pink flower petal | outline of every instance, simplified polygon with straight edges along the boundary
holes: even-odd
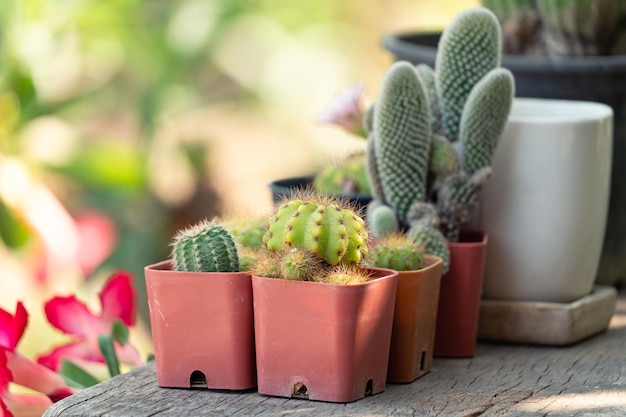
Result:
[[[7,366],[7,358],[5,350],[2,348],[0,348],[0,411],[2,411],[1,416],[6,416],[8,417],[12,415],[7,408],[3,400],[6,392],[8,392],[8,383],[12,380],[12,376],[10,371]]]
[[[92,314],[84,304],[77,300],[75,296],[67,297],[55,297],[45,303],[45,311],[47,318],[51,325],[68,334],[90,338],[102,333],[103,324],[99,318]]]
[[[115,319],[119,319],[128,326],[133,326],[136,315],[136,292],[132,282],[132,277],[130,273],[125,271],[117,271],[108,280],[100,294],[100,298],[102,307],[102,318],[111,324]]]
[[[2,400],[5,405],[2,407],[6,407],[5,415],[8,417],[41,417],[46,410],[52,405],[52,401],[45,395],[36,395],[14,394],[7,391],[2,394]]]
[[[37,361],[42,365],[55,371],[59,371],[62,363],[62,359],[75,360],[85,360],[95,362],[104,363],[104,359],[99,350],[95,351],[93,347],[83,342],[74,342],[54,348],[49,354],[40,356]]]
[[[21,302],[17,302],[15,315],[13,315],[0,308],[0,347],[10,350],[15,349],[25,330],[28,320],[28,314],[24,306]]]
[[[16,352],[6,352],[7,362],[7,366],[12,375],[12,382],[17,384],[47,395],[52,395],[56,393],[60,390],[64,390],[69,389],[63,378],[58,374],[50,369]]]

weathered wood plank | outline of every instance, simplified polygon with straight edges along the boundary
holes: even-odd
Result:
[[[538,415],[557,416],[584,415],[626,416],[626,292],[622,292],[609,331],[569,347],[557,348],[537,346],[485,343],[480,343],[473,359],[435,359],[432,371],[411,384],[401,385],[388,385],[385,392],[348,404],[334,404],[303,400],[268,397],[252,391],[241,393],[199,390],[165,389],[156,385],[154,364],[150,364],[92,387],[65,399],[51,407],[45,417],[112,416],[118,417],[247,415],[260,416],[293,415],[340,416],[413,416],[430,415],[453,416],[515,416],[526,417]]]

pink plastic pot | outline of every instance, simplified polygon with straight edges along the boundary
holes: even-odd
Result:
[[[172,271],[170,260],[145,267],[145,272],[158,384],[163,387],[191,388],[204,387],[215,389],[241,390],[256,387],[253,311],[251,277],[249,273],[216,273]]]
[[[435,356],[446,357],[470,357],[474,356],[476,346],[482,286],[486,255],[487,234],[481,231],[462,231],[459,242],[449,243],[451,261],[449,271],[442,277],[440,291],[435,342]]]
[[[349,402],[384,391],[386,378],[398,272],[386,269],[372,269],[377,278],[364,284],[350,285],[340,285],[266,278],[252,276],[258,380],[258,391],[262,394],[285,397],[296,397],[333,402]]]

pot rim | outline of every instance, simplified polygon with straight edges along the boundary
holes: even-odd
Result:
[[[519,73],[576,73],[584,70],[590,76],[595,73],[610,74],[620,74],[626,71],[626,55],[598,56],[554,57],[515,55],[502,55],[502,66]],[[405,55],[411,55],[418,51],[422,54],[436,56],[437,46],[414,43],[410,40],[420,37],[427,37],[436,42],[442,32],[416,31],[387,34],[383,36],[382,42],[384,47],[394,54],[398,52]]]

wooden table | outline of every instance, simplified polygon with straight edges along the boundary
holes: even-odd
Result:
[[[44,416],[126,416],[130,417],[155,416],[219,416],[223,415],[286,416],[467,416],[626,416],[626,292],[621,290],[615,314],[607,331],[572,346],[562,348],[489,343],[479,343],[475,357],[467,359],[448,359],[436,358],[431,372],[411,384],[399,385],[388,385],[385,392],[349,404],[337,404],[263,396],[255,392],[231,392],[158,388],[156,381],[154,364],[149,364],[80,392],[57,403],[48,410]]]

